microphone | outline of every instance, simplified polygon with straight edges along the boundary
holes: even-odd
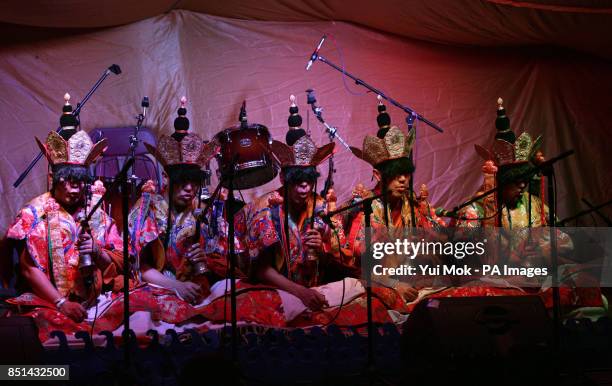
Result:
[[[243,100],[239,115],[239,120],[241,129],[245,129],[248,128],[247,118],[246,107],[246,100]]]
[[[143,107],[143,112],[142,114],[143,118],[146,117],[146,113],[147,109],[149,106],[149,98],[146,96],[144,96],[142,101],[141,104],[142,109]]]
[[[122,73],[120,66],[116,64],[112,64],[108,69],[108,70],[116,75],[118,75]]]
[[[314,104],[317,102],[316,99],[313,89],[308,89],[306,90],[307,96],[307,104]]]
[[[317,59],[318,57],[318,53],[322,46],[326,38],[327,38],[326,35],[323,35],[318,45],[310,57],[310,58],[306,66],[306,70],[308,71],[313,64]]]

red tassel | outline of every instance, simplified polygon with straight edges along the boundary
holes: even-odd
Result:
[[[544,196],[545,186],[544,175],[542,175],[540,179],[540,193],[541,203],[540,208],[541,224],[542,226],[546,225],[546,217],[544,201]]]
[[[499,204],[498,198],[501,193],[502,192],[497,191],[496,190],[494,194],[494,198],[495,208],[494,206],[495,221],[496,227],[502,227],[502,224],[499,222],[501,221],[501,217],[497,212],[503,208],[503,204],[501,207]],[[493,181],[495,181],[495,186],[493,187],[497,187],[497,173],[494,173],[494,176]]]

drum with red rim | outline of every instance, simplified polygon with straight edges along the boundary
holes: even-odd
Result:
[[[229,187],[231,181],[234,189],[248,189],[260,186],[270,181],[276,177],[278,170],[272,159],[270,146],[272,141],[267,127],[259,124],[251,124],[244,128],[238,127],[229,128],[217,133],[216,138],[222,148],[218,160],[224,187]]]

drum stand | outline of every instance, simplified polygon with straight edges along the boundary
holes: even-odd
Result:
[[[123,298],[124,306],[123,335],[124,365],[128,374],[130,369],[130,343],[129,302],[129,281],[131,269],[130,269],[128,229],[128,202],[129,196],[127,180],[129,179],[128,174],[128,170],[133,166],[134,158],[130,157],[124,164],[120,172],[115,177],[111,186],[91,209],[84,222],[88,222],[96,211],[117,187],[121,185],[122,199],[123,229],[123,269]]]
[[[326,221],[337,214],[346,211],[355,207],[360,206],[364,214],[365,228],[365,257],[361,260],[366,262],[363,266],[363,272],[366,284],[366,299],[367,321],[367,362],[366,373],[368,377],[372,377],[374,373],[375,360],[374,355],[374,325],[372,311],[372,259],[370,255],[371,245],[371,228],[370,217],[372,213],[372,202],[384,196],[381,194],[377,194],[340,209],[327,213],[324,220]]]
[[[232,361],[236,366],[238,358],[237,352],[238,348],[237,312],[236,274],[235,238],[234,219],[234,206],[235,202],[233,184],[233,172],[228,177],[228,193],[225,205],[226,209],[228,226],[228,233],[229,253],[228,257],[229,261],[230,290],[231,318],[231,326],[232,330],[231,337],[231,343]],[[224,178],[227,176],[222,176],[222,183]]]
[[[215,190],[206,206],[197,217],[206,215],[214,202],[220,195],[221,189],[227,181],[227,188],[228,192],[224,207],[226,211],[226,220],[228,224],[228,253],[230,286],[230,300],[231,336],[231,354],[233,363],[237,364],[238,354],[237,307],[236,276],[235,234],[234,220],[235,216],[235,203],[233,182],[234,178],[233,172],[226,175],[222,175],[220,180]]]

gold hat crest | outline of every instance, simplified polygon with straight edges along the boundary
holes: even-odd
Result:
[[[204,167],[208,161],[214,157],[218,153],[219,147],[216,141],[205,143],[199,135],[190,132],[179,141],[171,136],[163,135],[158,139],[158,146],[156,147],[147,143],[144,144],[149,152],[165,167],[183,164],[190,165],[196,165],[200,167]]]
[[[407,135],[396,126],[392,126],[386,133],[383,139],[376,136],[368,135],[364,138],[363,146],[362,150],[355,147],[351,147],[352,153],[375,167],[381,163],[389,160],[409,157],[414,143],[415,137],[414,129],[410,131]]]
[[[107,148],[107,139],[105,138],[94,144],[89,136],[86,132],[81,130],[74,134],[67,140],[61,137],[57,132],[53,131],[49,133],[43,144],[36,136],[37,143],[48,160],[51,165],[64,164],[70,164],[88,166],[96,160]]]
[[[305,135],[300,138],[291,146],[279,141],[274,140],[271,145],[271,149],[282,167],[298,166],[299,167],[317,166],[333,154],[335,146],[335,143],[332,142],[318,148],[308,135]]]

